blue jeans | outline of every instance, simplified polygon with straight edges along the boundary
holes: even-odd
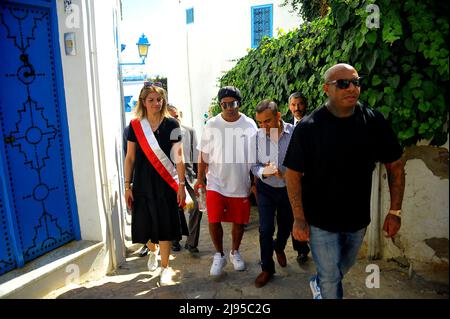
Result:
[[[343,295],[342,280],[344,276],[350,269],[354,265],[366,231],[366,228],[353,232],[339,232],[341,233],[329,232],[324,230],[310,225],[310,245],[313,259],[316,265],[318,277],[317,281],[321,290],[322,298],[327,299],[341,299]]]
[[[259,218],[259,236],[261,256],[261,267],[263,271],[267,271],[271,273],[275,273],[275,265],[273,259],[273,254],[274,250],[279,252],[284,251],[286,244],[292,230],[293,222],[293,215],[288,196],[286,187],[280,188],[276,188],[268,185],[260,181],[256,183]],[[275,241],[272,239],[275,232],[275,216],[278,228]]]

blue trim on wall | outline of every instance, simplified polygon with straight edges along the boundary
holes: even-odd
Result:
[[[124,76],[122,79],[123,82],[136,82],[141,81],[141,82],[146,80],[147,76],[145,75],[134,75],[130,76]]]
[[[186,24],[190,24],[194,23],[194,9],[192,6],[191,8],[187,8],[186,11]]]
[[[75,191],[74,186],[70,147],[67,113],[65,98],[63,74],[62,67],[61,52],[59,38],[58,21],[56,0],[52,0],[52,4],[50,10],[51,12],[53,48],[55,63],[55,77],[58,95],[58,102],[60,106],[61,127],[64,150],[65,163],[67,172],[67,181],[69,188],[68,192],[71,209],[75,240],[81,240],[81,234],[78,214]]]
[[[254,40],[254,7],[252,7],[250,8],[251,24],[251,46],[249,47],[254,48],[254,44],[253,46]]]
[[[251,48],[256,48],[259,44],[259,42],[256,46],[254,43],[255,37],[254,39],[255,34],[254,25],[254,14],[255,10],[260,9],[266,8],[270,8],[270,27],[269,34],[266,36],[273,37],[273,4],[265,4],[267,5],[252,6],[251,9]]]

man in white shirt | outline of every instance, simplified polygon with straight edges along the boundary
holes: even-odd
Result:
[[[207,181],[206,188],[206,205],[208,214],[209,232],[216,251],[210,271],[210,276],[219,276],[227,262],[223,249],[223,230],[221,222],[232,222],[232,246],[229,256],[235,270],[242,272],[245,268],[245,264],[239,252],[239,248],[244,232],[244,225],[248,224],[250,213],[250,203],[249,198],[251,182],[250,177],[250,170],[255,158],[251,151],[251,139],[257,132],[256,123],[250,118],[239,112],[242,97],[240,91],[236,88],[229,85],[220,89],[218,93],[218,99],[221,106],[222,112],[208,121],[205,126],[199,147],[200,154],[198,166],[198,179],[194,188],[197,193],[199,187],[205,187],[205,176]]]
[[[293,221],[293,215],[286,187],[284,175],[287,168],[282,165],[294,129],[292,125],[281,120],[281,114],[276,103],[271,100],[263,100],[256,107],[256,120],[260,128],[256,137],[256,164],[251,168],[256,180],[256,188],[259,218],[259,236],[261,263],[262,272],[256,277],[255,284],[257,288],[263,287],[273,276],[275,272],[275,265],[273,259],[273,254],[275,250],[278,263],[281,267],[287,267],[287,259],[284,250],[292,229]],[[276,238],[274,241],[275,225],[277,229]]]

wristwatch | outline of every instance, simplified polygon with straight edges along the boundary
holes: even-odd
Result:
[[[389,214],[395,215],[396,216],[401,217],[401,210],[391,210],[393,209],[389,210]]]

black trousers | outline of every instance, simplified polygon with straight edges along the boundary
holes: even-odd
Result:
[[[179,214],[180,212],[180,221],[182,229],[182,235],[186,235],[187,239],[186,243],[191,247],[197,247],[198,245],[199,239],[202,214],[198,207],[198,203],[197,198],[193,189],[191,185],[187,182],[185,186],[188,192],[194,203],[194,207],[188,211],[189,215],[188,227],[186,221],[184,214],[184,210],[180,208]],[[179,240],[175,240],[173,243],[178,242],[182,239],[180,237]]]
[[[194,191],[192,187],[189,183],[186,183],[186,188],[188,192],[194,203],[194,207],[188,211],[189,215],[189,234],[187,240],[187,244],[192,247],[196,247],[198,246],[200,231],[201,221],[202,217],[202,213],[199,209],[198,205],[198,201]]]

